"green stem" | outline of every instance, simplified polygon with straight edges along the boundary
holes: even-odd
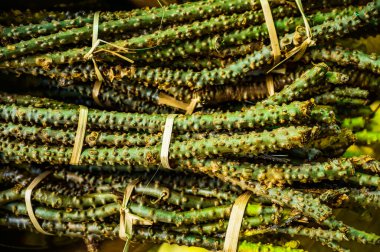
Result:
[[[363,130],[355,133],[355,136],[357,140],[357,144],[366,145],[376,144],[380,142],[380,132]]]
[[[141,15],[131,17],[117,20],[113,20],[99,23],[98,29],[100,38],[106,34],[122,33],[128,31],[132,31],[146,27],[157,26],[162,23],[165,24],[175,22],[178,20],[193,20],[202,19],[223,14],[227,14],[246,10],[252,8],[250,3],[244,3],[244,1],[235,1],[234,8],[231,8],[231,2],[216,1],[213,3],[202,4],[201,2],[185,5],[183,9],[179,4],[178,8],[171,8],[165,9],[165,7],[161,8],[161,11],[152,14],[147,11],[149,13],[141,13]],[[0,60],[14,58],[23,55],[47,50],[77,41],[90,40],[92,33],[92,26],[86,26],[78,28],[74,28],[54,34],[42,36],[5,47],[0,48]],[[132,48],[137,45],[132,43]]]
[[[262,129],[268,127],[286,125],[308,124],[310,120],[309,117],[312,106],[312,102],[294,102],[288,105],[274,106],[269,106],[265,107],[261,106],[253,107],[244,111],[207,114],[179,115],[174,119],[173,132],[192,132],[230,130],[238,128],[241,129]],[[155,115],[109,112],[93,109],[89,109],[88,114],[87,128],[92,129],[102,129],[117,130],[127,132],[133,129],[141,131],[156,132],[162,132],[167,115]],[[46,126],[50,125],[55,126],[62,125],[76,127],[78,122],[78,109],[58,109],[24,107],[16,105],[4,105],[0,104],[0,118],[5,121],[9,121],[22,123],[26,122]]]
[[[290,149],[304,146],[310,139],[313,133],[313,129],[308,127],[301,126],[299,127],[279,128],[272,131],[265,131],[261,133],[252,132],[245,134],[240,134],[228,135],[222,134],[200,140],[191,140],[182,142],[176,141],[171,143],[169,153],[169,159],[175,164],[176,160],[184,158],[197,157],[207,157],[229,155],[241,156],[248,155],[256,155]],[[80,164],[93,165],[133,165],[146,166],[144,168],[155,167],[161,164],[160,157],[161,146],[152,146],[148,147],[120,148],[89,148],[82,151],[80,160]],[[51,164],[68,164],[72,153],[72,148],[52,146],[32,145],[18,141],[4,140],[1,144],[0,148],[3,160],[12,160],[16,162],[26,162],[41,163],[48,162]]]
[[[253,193],[268,199],[277,204],[281,205],[285,205],[295,209],[301,212],[305,215],[314,219],[318,222],[322,221],[332,215],[332,209],[325,205],[320,203],[319,199],[313,197],[311,194],[303,193],[299,191],[287,188],[282,189],[277,187],[269,188],[266,187],[254,182],[250,182],[238,179],[228,177],[218,173],[208,174],[218,178],[223,181],[237,185],[243,189],[246,190],[252,191]]]
[[[325,61],[332,62],[340,66],[345,67],[350,66],[360,70],[364,70],[369,71],[375,74],[380,74],[380,57],[375,54],[368,54],[362,51],[344,49],[340,47],[322,47],[318,46],[309,51],[303,58],[305,62],[314,61]]]
[[[380,188],[380,177],[377,175],[370,175],[358,172],[354,172],[356,173],[352,176],[348,178],[349,181],[362,186],[373,186],[377,188]]]

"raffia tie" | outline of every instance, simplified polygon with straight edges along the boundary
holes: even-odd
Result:
[[[171,169],[169,162],[169,151],[172,134],[173,125],[174,123],[174,118],[178,115],[174,114],[171,114],[167,116],[164,129],[162,140],[162,143],[160,155],[161,163],[164,168]]]
[[[162,92],[160,92],[159,95],[158,104],[168,105],[169,106],[180,109],[186,111],[186,114],[192,114],[196,106],[200,99],[198,96],[194,98],[189,102],[191,103],[185,103],[178,100],[173,97]]]
[[[27,213],[29,217],[32,224],[37,231],[45,235],[54,235],[48,232],[47,232],[42,228],[37,219],[35,216],[34,211],[32,205],[31,198],[33,189],[45,178],[52,172],[48,171],[45,171],[37,176],[29,185],[26,189],[25,194],[25,202]]]
[[[268,0],[260,0],[260,2],[263,12],[271,44],[272,51],[274,59],[274,64],[276,64],[280,62],[281,56],[281,50],[279,44],[279,42],[274,22],[273,17]],[[266,83],[267,89],[269,96],[273,95],[275,91],[274,88],[274,84],[273,75],[271,74],[267,74],[266,77]],[[277,73],[284,74],[286,70],[284,68],[280,69],[277,69],[275,73]]]
[[[312,35],[311,28],[309,24],[303,8],[302,1],[300,0],[295,0],[297,6],[300,12],[303,19],[305,32],[307,37],[304,41],[285,54],[285,59],[281,61],[271,68],[267,73],[268,73],[272,71],[280,65],[287,61],[294,56],[293,61],[297,61],[302,58],[308,47],[311,46],[315,45],[315,41],[313,40],[312,39]],[[300,32],[301,31],[299,31],[301,27],[297,27],[295,33],[294,31],[293,39],[293,43],[296,42],[296,38],[301,37]]]
[[[126,242],[123,251],[127,252],[129,247],[129,243],[132,237],[133,231],[133,227],[134,221],[139,221],[137,222],[141,225],[152,225],[153,223],[152,221],[145,219],[131,213],[127,207],[127,205],[134,189],[137,184],[139,183],[139,179],[136,179],[129,183],[124,192],[124,195],[122,204],[120,208],[120,216],[119,235],[120,239],[124,240]]]
[[[77,130],[76,132],[74,144],[70,161],[70,165],[78,165],[80,160],[81,152],[82,154],[83,142],[85,137],[87,121],[88,113],[88,109],[86,106],[80,105],[79,110],[79,114]]]
[[[94,84],[92,92],[92,96],[94,101],[100,106],[103,106],[99,99],[99,95],[102,83],[105,81],[103,76],[99,69],[95,59],[94,58],[94,54],[101,52],[107,52],[129,62],[134,64],[134,61],[114,51],[107,49],[100,49],[96,50],[98,46],[99,46],[101,42],[109,45],[112,47],[122,51],[126,53],[133,53],[127,49],[108,42],[100,39],[98,39],[99,22],[100,10],[94,13],[93,25],[92,42],[92,46],[90,50],[84,56],[85,59],[91,59],[93,63],[94,67],[95,75],[96,73],[97,80]]]
[[[231,212],[225,237],[223,252],[236,252],[238,247],[238,240],[241,226],[245,210],[246,207],[250,197],[252,194],[252,192],[248,191],[238,197],[235,201]]]

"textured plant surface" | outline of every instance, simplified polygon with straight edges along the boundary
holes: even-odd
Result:
[[[366,226],[351,225],[352,220],[341,218],[340,212],[352,212],[368,220],[373,211],[380,208],[380,163],[375,158],[362,154],[363,150],[373,155],[372,146],[380,144],[380,110],[375,101],[380,98],[380,68],[379,53],[364,47],[358,39],[378,34],[380,2],[367,0],[302,1],[309,28],[296,4],[290,1],[269,1],[283,62],[276,68],[272,45],[260,1],[231,0],[175,1],[161,1],[153,8],[131,9],[112,5],[111,9],[99,1],[88,0],[75,3],[46,3],[46,11],[37,6],[29,10],[4,10],[0,15],[0,175],[0,226],[36,232],[27,210],[25,199],[27,188],[37,176],[47,170],[51,172],[32,192],[31,200],[34,214],[44,230],[58,236],[84,239],[88,251],[97,251],[100,241],[119,238],[120,214],[124,209],[137,220],[133,221],[131,241],[146,243],[173,243],[215,250],[223,249],[233,205],[240,195],[248,191],[252,194],[245,208],[239,233],[238,251],[305,251],[303,240],[310,239],[324,246],[322,250],[345,251],[360,244],[369,244],[377,251],[380,245],[380,236]],[[71,161],[77,142],[81,108],[87,106],[88,112],[82,147],[76,165]],[[175,113],[168,154],[169,168],[162,165],[163,136],[168,115]],[[99,42],[91,50],[96,10],[101,10],[97,29]],[[132,183],[136,183],[127,204],[123,203],[124,191]],[[77,11],[87,4],[92,11]]]

